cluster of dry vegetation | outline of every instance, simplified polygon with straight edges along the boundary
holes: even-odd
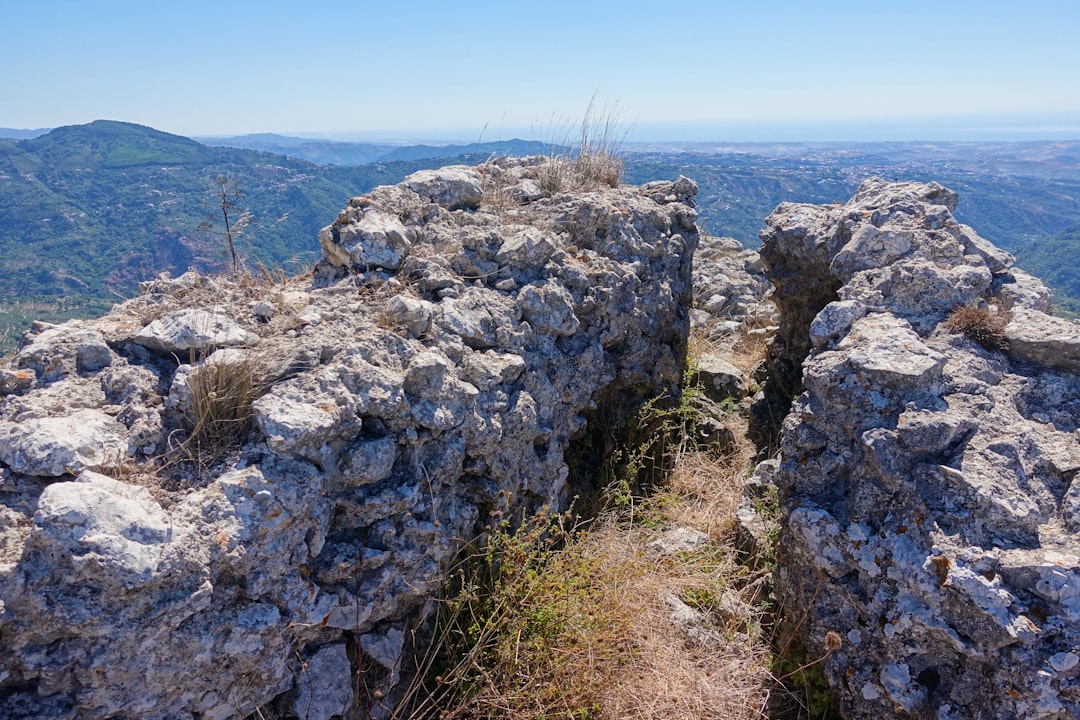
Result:
[[[737,549],[735,511],[757,452],[746,439],[744,421],[733,404],[717,419],[717,406],[699,392],[691,362],[681,399],[676,404],[651,403],[627,424],[602,428],[582,452],[596,455],[575,463],[599,474],[600,496],[578,504],[573,512],[493,523],[465,549],[440,602],[433,630],[415,633],[420,651],[411,670],[416,677],[391,716],[395,718],[562,718],[579,720],[611,718],[749,719],[776,716],[776,695],[788,692],[775,679],[779,669],[768,606],[768,559],[747,557]],[[760,359],[764,344],[751,336],[738,344],[733,357],[748,373]],[[698,425],[720,420],[735,442],[701,443]],[[688,531],[695,541],[684,546],[670,539]],[[692,350],[711,344],[701,335],[692,342]]]
[[[597,109],[595,95],[586,109],[575,138],[571,138],[569,133],[564,133],[567,137],[548,143],[553,149],[538,170],[540,186],[549,196],[562,192],[587,191],[605,187],[618,187],[621,178],[623,166],[621,149],[626,132],[617,112],[611,108]],[[556,151],[558,147],[569,148],[564,151]]]

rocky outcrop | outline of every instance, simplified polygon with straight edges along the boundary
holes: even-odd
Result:
[[[1048,294],[1036,280],[1010,267],[1012,259],[953,218],[957,195],[938,185],[868,180],[846,205],[818,206],[783,204],[768,218],[762,250],[780,314],[780,328],[771,359],[773,397],[796,397],[783,424],[780,456],[758,469],[758,480],[777,483],[785,520],[778,546],[777,595],[813,659],[827,655],[822,666],[846,717],[1027,718],[1080,717],[1080,434],[1080,382],[1075,361],[1080,325],[1046,316]],[[983,307],[982,320],[1003,329],[1007,352],[986,349],[944,321],[957,306]]]
[[[320,236],[325,258],[310,277],[275,285],[187,275],[146,283],[143,294],[98,320],[35,329],[0,380],[0,701],[4,717],[232,719],[272,703],[276,717],[332,718],[388,695],[401,671],[406,645],[461,540],[471,538],[493,519],[564,506],[571,493],[565,453],[599,404],[617,411],[660,392],[677,393],[689,324],[692,254],[698,239],[690,180],[543,198],[531,161],[501,160],[481,167],[425,172],[353,200]],[[498,205],[483,201],[484,187],[503,189]]]

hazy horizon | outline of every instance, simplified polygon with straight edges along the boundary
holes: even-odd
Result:
[[[1080,140],[1080,117],[1013,117],[976,118],[913,118],[861,123],[846,120],[807,122],[671,123],[640,125],[620,121],[620,134],[628,145],[701,144],[931,142],[1015,142]],[[489,126],[473,130],[456,128],[385,131],[296,131],[259,128],[237,133],[211,133],[185,136],[199,141],[255,135],[270,135],[336,142],[361,142],[391,144],[466,144],[517,139],[550,141],[554,137],[573,137],[578,127],[567,121],[556,134],[544,128],[545,136],[541,137],[537,128],[515,127],[494,129]],[[5,131],[46,132],[56,127],[23,128],[3,127]],[[153,127],[163,132],[184,135],[167,127]],[[56,126],[85,124],[79,121]],[[110,118],[122,122],[133,122],[122,118]]]
[[[51,128],[109,117],[191,137],[260,133],[467,142],[505,138],[548,139],[554,126],[573,125],[594,97],[631,127],[630,141],[830,141],[1063,139],[1080,135],[1080,42],[1080,2],[1052,0],[1021,5],[1001,0],[908,0],[900,6],[849,0],[745,2],[732,0],[690,0],[663,12],[653,4],[551,0],[540,7],[479,0],[453,4],[416,0],[408,5],[321,0],[304,7],[247,0],[227,2],[148,3],[131,0],[41,0],[8,4],[0,60],[9,71],[0,77],[0,127]]]

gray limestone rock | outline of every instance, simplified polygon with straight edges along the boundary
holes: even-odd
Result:
[[[523,288],[518,296],[518,302],[523,318],[534,326],[561,336],[573,335],[581,325],[574,312],[572,297],[568,291],[560,286],[549,282],[541,286],[529,285]]]
[[[336,223],[321,230],[318,237],[326,259],[334,265],[364,269],[371,267],[376,267],[394,270],[400,267],[411,247],[410,233],[397,217],[383,212],[369,211],[357,220],[343,224]]]
[[[553,240],[546,234],[534,228],[525,227],[518,232],[510,236],[504,241],[495,257],[496,262],[503,266],[514,266],[522,269],[539,268],[544,265],[556,250],[556,246]]]
[[[130,588],[147,583],[158,568],[170,528],[169,518],[144,487],[133,486],[90,471],[83,471],[75,481],[54,483],[48,486],[40,496],[27,546],[53,559],[59,568],[66,568],[74,581],[92,580],[107,573],[118,583]]]
[[[712,354],[704,354],[698,360],[696,368],[704,393],[713,400],[720,402],[729,399],[741,400],[747,394],[747,386],[741,370],[722,358]]]
[[[46,326],[40,323],[34,325],[24,338],[12,364],[17,368],[33,370],[40,382],[50,382],[72,374],[97,372],[113,363],[114,355],[99,332],[78,328],[71,324],[56,326]]]
[[[776,482],[782,523],[774,578],[778,602],[799,618],[799,634],[811,657],[826,656],[828,632],[843,638],[821,664],[845,717],[1062,718],[1080,715],[1070,654],[1080,643],[1080,537],[1077,533],[1075,478],[1080,466],[1080,402],[1075,402],[1080,325],[1037,312],[1044,291],[1036,280],[1009,268],[1012,259],[951,218],[957,196],[937,184],[865,182],[848,204],[829,206],[781,205],[768,221],[762,253],[775,284],[781,327],[770,358],[776,388],[796,397],[782,426],[779,461],[758,467],[761,483]],[[954,306],[990,301],[1011,309],[1009,360],[939,326]]]
[[[309,657],[296,679],[296,696],[291,708],[295,716],[304,720],[329,720],[346,717],[353,706],[354,697],[351,666],[344,643],[336,643],[319,648]]]
[[[437,170],[422,170],[412,174],[403,181],[403,185],[427,200],[449,210],[462,209],[475,209],[483,199],[483,184],[480,174],[473,168],[465,166],[448,166]]]
[[[156,352],[177,355],[182,361],[192,354],[200,357],[220,347],[240,346],[255,341],[257,336],[245,330],[229,316],[221,313],[202,309],[184,309],[167,315],[152,322],[132,337],[132,341]]]
[[[351,695],[355,681],[394,691],[407,633],[425,618],[461,544],[496,517],[565,507],[573,495],[566,454],[599,405],[626,406],[678,390],[686,348],[696,230],[690,181],[663,184],[653,196],[630,186],[489,207],[478,189],[494,186],[496,171],[519,188],[538,181],[538,162],[503,158],[495,164],[414,175],[405,183],[355,197],[320,237],[326,262],[313,278],[296,278],[270,290],[192,274],[147,282],[144,293],[103,318],[64,325],[64,338],[105,338],[115,350],[79,360],[79,343],[50,342],[65,370],[43,381],[32,368],[8,369],[0,417],[0,708],[16,703],[27,717],[240,718],[266,707],[299,717],[386,716],[390,710]],[[235,408],[249,431],[212,453],[184,440],[192,428],[193,372],[238,356],[269,359],[250,409]],[[114,480],[86,473],[73,483],[39,481],[94,466],[115,447]],[[185,306],[185,299],[211,294],[221,303],[213,311]],[[47,352],[32,362],[43,370],[53,362]]]
[[[1050,315],[1052,307],[1052,293],[1041,281],[1017,268],[1011,268],[1008,272],[996,277],[992,290],[1003,310],[1010,311],[1016,309],[1033,309]]]
[[[390,299],[388,307],[395,321],[403,325],[416,337],[420,337],[430,329],[433,312],[433,304],[417,298],[399,294]]]
[[[1018,308],[1011,313],[1010,321],[1005,329],[1005,334],[1008,339],[1009,354],[1019,359],[1069,371],[1075,373],[1080,373],[1080,328],[1075,322],[1051,316],[1037,310]]]
[[[0,461],[16,472],[43,477],[57,477],[67,474],[79,474],[85,469],[118,462],[128,455],[126,429],[110,416],[98,410],[82,409],[63,417],[43,417],[15,423],[0,421]]]

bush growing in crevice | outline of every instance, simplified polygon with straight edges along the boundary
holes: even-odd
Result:
[[[1008,349],[1008,339],[1005,333],[1005,328],[1008,321],[1004,313],[994,311],[987,307],[969,306],[961,306],[952,311],[943,324],[944,329],[950,332],[963,334],[987,350],[994,352],[1004,351]]]

